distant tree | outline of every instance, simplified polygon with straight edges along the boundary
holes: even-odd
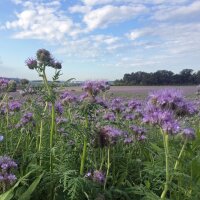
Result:
[[[26,85],[29,84],[29,80],[25,79],[21,79],[20,82],[22,85]]]
[[[178,74],[174,74],[173,72],[166,70],[159,70],[153,73],[149,73],[140,71],[136,72],[132,72],[131,74],[124,74],[124,75],[123,79],[114,81],[114,84],[119,85],[185,85],[200,84],[200,71],[194,73],[192,69],[184,69]]]

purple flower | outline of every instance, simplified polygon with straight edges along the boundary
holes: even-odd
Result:
[[[51,64],[55,62],[54,61],[52,57],[50,52],[48,50],[44,49],[39,49],[36,54],[37,56],[37,60],[42,64],[49,65],[53,65]]]
[[[1,143],[4,139],[4,136],[2,135],[0,135],[0,141]]]
[[[84,82],[84,83],[82,87],[83,90],[88,93],[88,95],[92,97],[96,97],[101,91],[103,92],[107,90],[109,90],[110,86],[109,86],[108,82],[104,81],[88,81]]]
[[[64,104],[64,105],[68,103],[72,103],[77,101],[77,97],[71,94],[67,91],[63,93],[62,93],[60,97],[62,100],[62,104]]]
[[[8,87],[9,80],[8,79],[0,78],[0,89],[4,90],[5,89]]]
[[[16,126],[16,128],[20,128],[25,125],[31,122],[33,123],[34,122],[33,119],[33,113],[29,112],[27,114],[26,112],[20,120],[20,124],[19,122]]]
[[[63,111],[63,107],[61,103],[62,102],[57,102],[55,105],[56,114],[57,113],[60,115],[62,115]]]
[[[130,100],[128,103],[128,112],[134,111],[135,110],[141,107],[142,105],[141,101],[137,100]]]
[[[183,129],[183,130],[181,135],[183,136],[183,138],[191,140],[195,139],[195,130],[192,128],[187,128]]]
[[[60,125],[66,123],[68,120],[65,118],[61,117],[57,117],[56,120],[57,125]]]
[[[110,121],[115,121],[116,118],[114,113],[108,112],[110,113],[107,113],[103,115],[103,119]]]
[[[101,184],[104,183],[105,179],[105,173],[103,171],[99,170],[95,170],[93,173],[93,178],[92,176],[93,181]]]
[[[177,116],[182,116],[190,114],[195,114],[193,113],[197,112],[197,109],[193,103],[186,101],[184,97],[182,95],[181,91],[173,89],[163,89],[165,90],[160,90],[153,92],[149,95],[149,98],[148,103],[149,103],[157,107],[158,108],[170,110],[174,112]]]
[[[131,128],[130,129],[137,135],[141,135],[146,134],[146,129],[142,127],[138,127],[138,126],[133,125],[129,127]]]
[[[10,157],[6,156],[1,156],[0,159],[0,169],[5,170],[9,170],[13,168],[16,168],[17,166],[17,165]]]
[[[143,118],[143,122],[145,123],[149,123],[150,124],[159,126],[165,132],[169,134],[176,134],[180,131],[180,127],[177,121],[174,117],[174,116],[173,112],[169,110],[165,110],[160,108],[158,108],[150,104],[147,105]]]
[[[88,95],[89,94],[85,93],[79,96],[79,100],[82,101],[88,97]]]
[[[122,117],[126,120],[131,120],[135,119],[135,115],[133,114],[126,114]]]
[[[111,110],[116,113],[120,113],[124,111],[125,110],[125,106],[123,100],[119,98],[116,98],[112,100],[110,106]]]
[[[103,147],[109,144],[111,144],[115,143],[118,138],[123,135],[123,132],[121,130],[114,128],[110,126],[105,126],[101,128],[100,129],[98,132],[99,141],[98,141],[100,146]]]
[[[10,102],[8,106],[10,111],[19,111],[21,107],[21,103],[20,103],[17,101],[12,101],[14,102]]]
[[[36,68],[37,68],[37,60],[30,58],[29,58],[25,61],[26,65],[30,68],[28,69],[32,69],[32,70]]]
[[[127,144],[129,144],[133,142],[133,139],[129,137],[128,137],[124,139],[124,143]]]

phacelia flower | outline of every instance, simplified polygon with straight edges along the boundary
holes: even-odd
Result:
[[[94,98],[95,97],[102,91],[103,92],[109,89],[110,87],[108,83],[109,82],[101,81],[88,81],[84,82],[84,83],[82,87],[83,90],[88,93],[88,95]]]
[[[120,113],[124,111],[125,110],[125,106],[123,100],[119,98],[116,98],[112,100],[110,105],[110,109],[114,112],[116,113]]]
[[[17,101],[12,101],[14,102],[10,102],[8,105],[10,111],[19,111],[21,107],[21,103],[20,103]]]
[[[114,113],[108,112],[110,113],[107,113],[103,115],[103,119],[110,121],[115,121],[116,117]]]
[[[65,104],[63,105],[70,103],[76,102],[77,101],[77,97],[67,91],[63,93],[62,93],[60,97],[61,99],[62,104]]]
[[[183,130],[181,134],[183,137],[183,138],[191,140],[195,139],[195,130],[192,128],[187,128],[183,129]]]
[[[57,112],[59,115],[63,115],[62,114],[64,110],[62,105],[61,102],[57,102],[55,105],[56,114]]]
[[[33,69],[37,68],[37,60],[30,58],[28,58],[25,62],[25,63],[29,68],[29,69],[33,70]]]
[[[93,181],[101,184],[104,183],[105,179],[105,173],[103,171],[99,170],[95,170],[93,173],[93,178],[92,176]]]
[[[62,117],[57,117],[56,120],[57,125],[59,125],[63,124],[67,122],[67,119]]]
[[[181,91],[173,89],[163,89],[165,90],[160,90],[153,92],[149,95],[149,98],[148,103],[152,104],[153,105],[162,109],[165,109],[173,111],[176,115],[181,116],[193,114],[198,111],[197,110],[197,109],[193,103],[191,102],[186,101],[186,100],[183,96]]]
[[[114,128],[110,126],[105,126],[101,128],[100,129],[98,132],[98,141],[100,146],[103,147],[109,144],[111,144],[115,143],[118,138],[123,135],[123,132],[121,130]]]
[[[13,185],[17,178],[16,177],[12,172],[13,169],[17,168],[17,165],[10,157],[6,156],[1,156],[0,159],[0,191],[2,190],[4,192],[11,186]]]

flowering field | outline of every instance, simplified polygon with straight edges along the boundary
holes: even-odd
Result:
[[[83,84],[81,94],[68,91],[60,91],[56,86],[56,82],[60,76],[61,64],[53,59],[51,54],[47,50],[39,49],[36,55],[36,59],[27,59],[26,64],[32,70],[36,70],[44,83],[42,88],[30,92],[24,88],[25,92],[14,97],[8,92],[9,87],[8,80],[0,79],[1,96],[0,111],[0,200],[41,200],[45,199],[54,200],[68,199],[75,200],[127,200],[138,200],[143,199],[154,200],[158,199],[185,200],[200,200],[200,142],[199,119],[199,101],[186,99],[180,90],[173,88],[161,88],[150,92],[147,99],[138,100],[134,98],[108,97],[108,93],[113,93],[115,88],[108,92],[111,88],[106,81],[87,81]],[[46,77],[46,71],[49,67],[55,68],[55,74],[50,84]],[[186,95],[190,95],[191,88],[188,93],[182,92]],[[128,90],[129,94],[134,91]]]

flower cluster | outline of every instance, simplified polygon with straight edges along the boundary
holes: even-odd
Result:
[[[116,143],[116,141],[119,137],[123,135],[123,132],[120,130],[107,125],[108,126],[105,126],[99,129],[98,134],[98,141],[100,146],[103,147],[107,145]]]
[[[168,134],[177,134],[179,131],[180,133],[180,128],[179,124],[175,118],[174,119],[174,115],[172,111],[160,109],[161,108],[156,108],[155,106],[149,105],[149,108],[148,106],[145,115],[144,113],[143,121],[144,123],[148,123],[153,125],[157,125],[162,128],[163,131]]]
[[[120,113],[126,110],[124,109],[126,108],[122,99],[120,98],[116,98],[112,100],[110,104],[110,109],[115,113]]]
[[[59,62],[54,60],[54,59],[49,51],[45,49],[39,49],[36,54],[37,58],[38,59],[29,58],[25,61],[26,65],[30,68],[28,69],[37,69],[38,67],[45,66],[49,66],[56,69],[60,69],[62,68],[62,64]]]
[[[8,79],[0,78],[0,90],[3,90],[7,88],[8,86],[9,80]]]
[[[16,126],[16,128],[20,128],[26,125],[27,124],[32,123],[32,125],[34,125],[33,114],[34,113],[28,112],[27,113],[26,112],[20,120],[20,124],[19,122]]]
[[[189,102],[184,99],[182,94],[181,91],[173,89],[163,89],[165,90],[160,90],[153,92],[149,95],[149,98],[148,103],[150,103],[153,105],[162,109],[168,109],[173,111],[176,115],[181,116],[190,114],[194,114],[197,110],[197,109],[193,103]]]
[[[103,81],[87,81],[83,83],[82,89],[91,97],[96,97],[101,91],[104,92],[105,92],[105,91],[110,89],[110,87],[108,83],[109,82]]]
[[[56,102],[55,107],[56,112],[58,115],[62,115],[64,110],[62,105],[61,102]]]
[[[12,172],[13,169],[17,168],[17,165],[10,157],[6,156],[1,156],[0,159],[0,190],[4,191],[3,192],[11,186],[12,186],[14,182],[15,182],[17,178],[16,177]]]
[[[145,140],[146,138],[146,129],[145,128],[134,125],[133,125],[131,126],[130,127],[130,128],[133,132],[134,133],[137,140],[142,141],[140,140]]]
[[[184,139],[192,140],[195,139],[195,130],[192,128],[184,128],[182,131],[181,135],[182,135]]]
[[[90,179],[97,183],[102,184],[105,182],[105,173],[101,170],[96,170],[92,173],[93,172],[88,172],[85,176],[85,177]]]
[[[77,101],[77,97],[67,91],[63,93],[60,95],[60,97],[62,101],[62,103],[63,105],[72,103]]]
[[[10,102],[8,105],[10,111],[19,111],[21,107],[21,103],[17,101],[12,101],[14,102]]]

